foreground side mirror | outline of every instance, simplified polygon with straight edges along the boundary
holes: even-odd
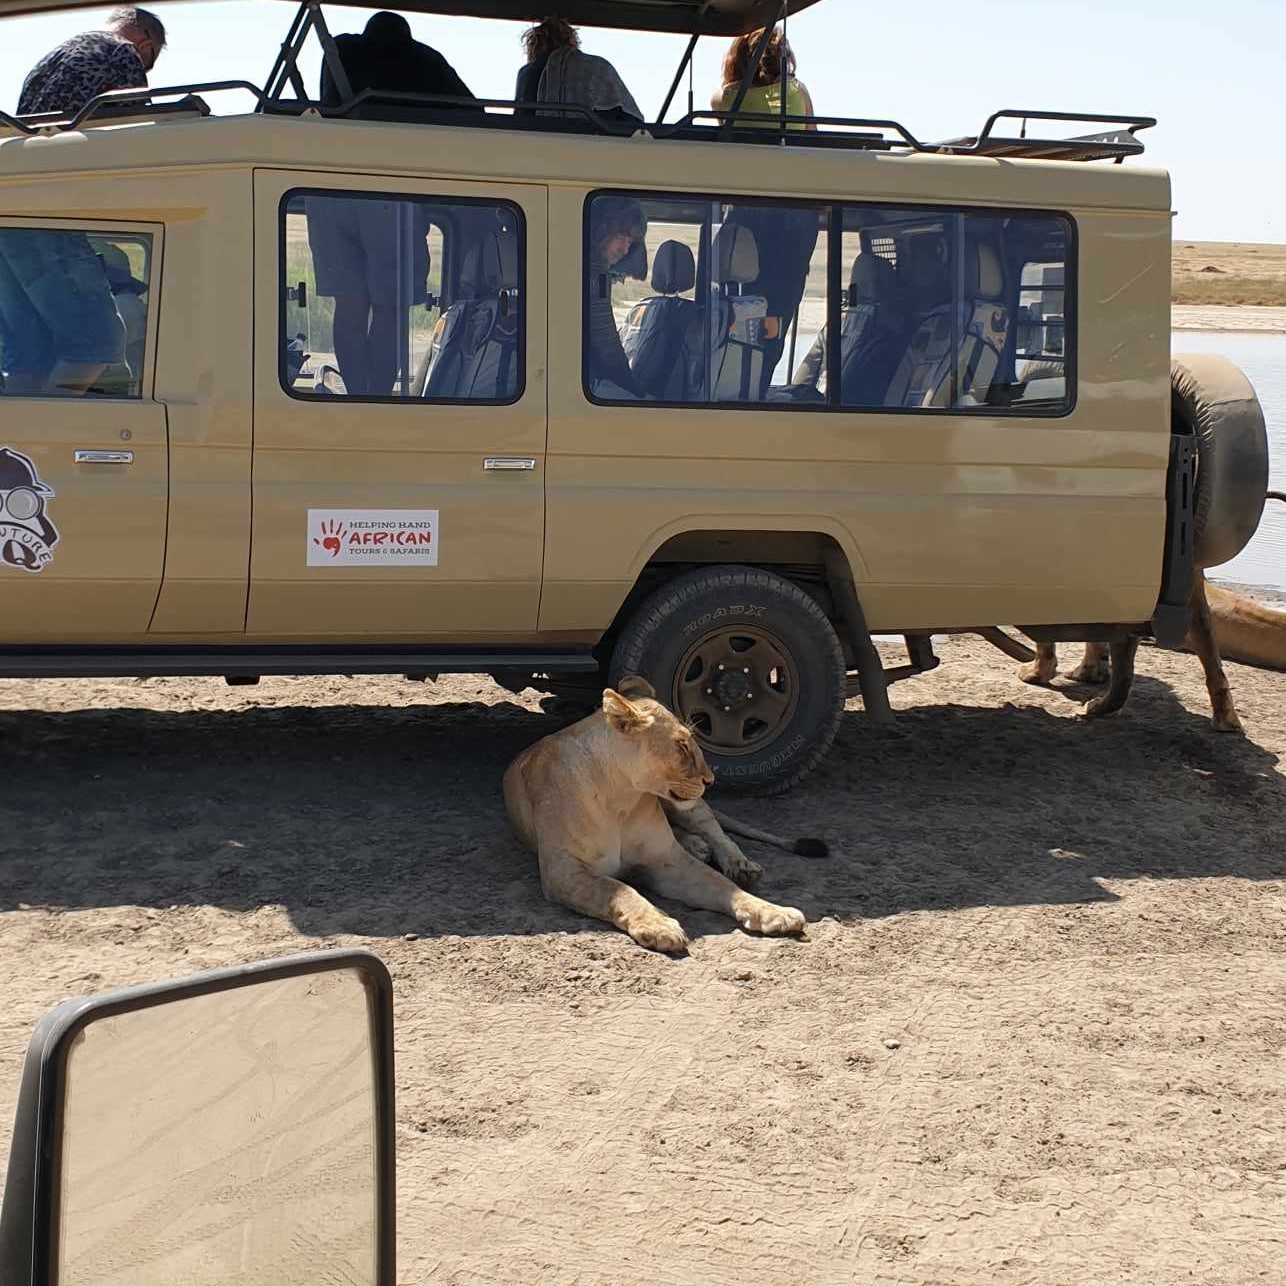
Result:
[[[145,1286],[253,1283],[259,1286],[311,1286],[331,1281],[363,1286],[393,1286],[395,1274],[392,1000],[389,974],[377,957],[360,951],[307,954],[63,1003],[39,1022],[24,1061],[0,1223],[0,1282],[26,1286]]]

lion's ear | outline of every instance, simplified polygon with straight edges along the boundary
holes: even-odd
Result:
[[[620,694],[628,698],[634,698],[657,699],[655,690],[648,680],[640,675],[623,676],[618,685],[618,690]]]
[[[602,707],[610,725],[619,731],[627,734],[640,732],[650,726],[654,720],[652,715],[642,710],[618,692],[609,688],[604,691]]]

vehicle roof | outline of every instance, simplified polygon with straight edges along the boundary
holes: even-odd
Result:
[[[783,16],[783,0],[542,0],[397,0],[393,7],[404,12],[534,21],[547,16],[558,16],[580,25],[690,34],[737,35],[760,27]],[[103,0],[0,0],[0,17],[100,6]],[[792,14],[813,6],[819,0],[786,0],[787,12]],[[368,9],[380,7],[365,0],[327,0],[331,3]]]
[[[184,172],[206,175],[215,170],[270,168],[389,178],[459,180],[494,184],[521,183],[810,198],[1063,208],[1106,208],[1169,213],[1170,181],[1165,171],[1139,166],[1088,166],[1079,162],[923,154],[773,148],[765,165],[765,149],[721,142],[528,133],[453,125],[421,125],[254,114],[152,122],[145,127],[118,126],[44,137],[0,136],[0,212],[54,215],[44,181],[61,175],[81,183],[98,175],[165,173],[180,204]],[[128,203],[130,185],[115,184],[110,197]],[[86,201],[103,202],[105,186],[96,184]]]

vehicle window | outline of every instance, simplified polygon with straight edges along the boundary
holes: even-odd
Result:
[[[843,256],[847,288],[841,307],[838,402],[845,407],[868,409],[1000,409],[1022,404],[1024,409],[1061,412],[1069,408],[1070,333],[1067,324],[1065,273],[1071,241],[1070,222],[1064,216],[988,214],[870,206],[844,209]]]
[[[826,321],[827,213],[815,205],[656,197],[609,193],[593,196],[586,207],[584,376],[591,398],[605,402],[659,401],[682,404],[756,404],[788,397],[788,373]]]
[[[0,395],[29,397],[78,396],[138,398],[142,395],[151,273],[152,237],[146,233],[93,231],[0,225]]]
[[[522,219],[518,209],[508,204],[310,190],[288,193],[282,205],[282,289],[281,380],[291,395],[373,400],[410,399],[433,402],[511,402],[520,395],[523,377]]]

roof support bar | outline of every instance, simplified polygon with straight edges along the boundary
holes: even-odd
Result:
[[[699,33],[694,33],[690,38],[683,58],[678,68],[657,118],[657,123],[663,123],[666,117],[680,86],[683,76],[691,65],[699,38]]]
[[[311,99],[298,68],[298,59],[311,31],[315,31],[322,49],[325,66],[329,69],[342,100],[347,102],[352,96],[352,87],[324,18],[319,0],[302,0],[266,83],[266,98],[271,101],[281,101],[288,83],[293,89],[297,98],[307,101]]]

